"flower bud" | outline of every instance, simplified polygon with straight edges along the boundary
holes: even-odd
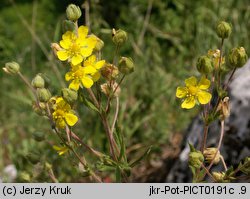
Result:
[[[134,70],[134,64],[132,59],[131,58],[123,57],[119,60],[118,67],[120,72],[124,74],[129,74],[133,72]]]
[[[44,80],[45,82],[45,88],[47,88],[50,84],[51,81],[48,76],[44,73],[38,73],[37,75],[41,76]]]
[[[109,80],[114,79],[116,79],[118,77],[119,71],[117,67],[115,65],[107,63],[101,70],[101,73],[103,77]]]
[[[51,97],[51,94],[49,90],[44,88],[40,88],[38,89],[37,90],[37,95],[40,102],[48,102]]]
[[[212,172],[212,175],[216,181],[217,182],[224,182],[225,173],[223,172]]]
[[[220,101],[219,105],[218,106],[216,111],[220,113],[220,119],[223,120],[224,120],[230,116],[230,108],[229,101],[229,97],[224,97],[224,99]]]
[[[239,48],[234,48],[230,51],[228,59],[229,61],[230,66],[234,68],[235,67],[239,68],[243,66],[244,66],[244,65],[247,61],[248,57],[244,48],[242,47],[237,47]]]
[[[197,65],[197,70],[202,74],[207,75],[213,71],[212,60],[207,56],[200,56],[197,61],[196,67]]]
[[[125,43],[127,40],[127,33],[124,31],[120,29],[116,31],[115,29],[111,30],[113,31],[113,35],[112,33],[113,39],[112,37],[113,42],[117,45],[121,45]]]
[[[37,152],[31,152],[27,154],[26,157],[32,164],[36,164],[40,161],[40,157],[41,155]]]
[[[55,56],[57,57],[57,52],[62,49],[58,43],[51,43],[51,48]]]
[[[63,88],[61,91],[63,99],[68,103],[71,104],[77,100],[78,96],[77,92],[74,90],[67,88]]]
[[[50,163],[46,162],[45,163],[45,169],[47,170],[51,170],[52,169],[52,165]]]
[[[68,5],[68,6],[66,10],[66,14],[68,19],[72,21],[76,21],[80,18],[82,13],[81,14],[81,10],[80,7],[73,4],[72,4]]]
[[[220,153],[218,150],[217,155],[216,152],[217,150],[217,148],[206,148],[204,151],[203,156],[204,154],[205,160],[209,163],[211,163],[213,159],[214,159],[214,164],[218,164],[220,161]],[[215,157],[215,158],[213,157],[215,156]],[[216,155],[216,156],[215,155],[215,153]]]
[[[31,85],[35,88],[44,88],[45,84],[45,82],[43,78],[39,75],[36,75],[35,78],[34,77],[31,83]]]
[[[3,69],[6,73],[11,74],[17,74],[19,72],[20,68],[19,64],[15,62],[9,62],[7,63],[6,63],[4,68]]]
[[[47,115],[46,114],[46,104],[43,102],[38,102],[40,103],[34,102],[32,102],[32,108],[34,111],[36,113],[41,116]]]
[[[112,84],[111,88],[109,83],[105,83],[101,85],[101,90],[106,96],[110,96],[112,93],[112,98],[113,96],[116,97],[120,94],[121,90],[117,83],[115,82],[116,83]]]
[[[21,172],[19,176],[22,181],[29,182],[31,181],[31,177],[29,173],[25,172]]]
[[[220,21],[222,22],[219,22],[216,28],[216,32],[218,36],[219,37],[223,39],[228,38],[230,35],[232,31],[231,26],[230,24],[224,21]]]
[[[95,51],[100,51],[104,46],[104,42],[98,37],[94,35],[95,39],[96,37],[97,42],[94,48]]]
[[[204,160],[203,154],[199,151],[192,151],[194,152],[190,152],[189,155],[189,165],[194,167],[195,168],[200,168]]]
[[[32,135],[35,141],[40,142],[44,140],[45,138],[45,136],[43,132],[34,132]]]

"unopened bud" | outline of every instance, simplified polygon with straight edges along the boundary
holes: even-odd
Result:
[[[106,96],[110,96],[112,93],[112,98],[113,96],[116,97],[120,94],[121,89],[120,91],[120,88],[116,82],[113,84],[112,84],[111,88],[109,83],[105,83],[101,85],[101,90]]]
[[[237,47],[239,48],[234,48],[230,51],[228,59],[229,61],[230,66],[234,68],[235,67],[239,68],[243,66],[244,66],[244,65],[247,61],[248,57],[244,48],[242,47]]]
[[[45,138],[45,134],[42,132],[34,132],[32,135],[35,141],[40,142],[44,140]]]
[[[77,92],[74,90],[67,88],[63,88],[61,92],[62,94],[63,99],[68,103],[71,104],[77,100],[78,96]]]
[[[44,79],[45,83],[45,88],[47,88],[50,84],[51,81],[48,76],[44,73],[38,73],[38,75],[42,77]]]
[[[212,172],[212,174],[213,178],[217,181],[215,182],[224,182],[225,173],[223,172]]]
[[[31,152],[27,154],[26,157],[32,164],[37,164],[40,160],[40,154],[37,152]]]
[[[46,113],[45,109],[41,108],[39,104],[41,103],[37,104],[37,102],[33,102],[32,107],[32,108],[36,114],[41,115],[39,116],[44,116]]]
[[[66,10],[66,14],[68,19],[72,21],[76,21],[80,18],[82,13],[81,14],[81,10],[80,7],[73,4],[72,4],[68,5],[68,6]]]
[[[51,48],[55,56],[57,57],[57,52],[61,50],[62,49],[58,43],[51,43]]]
[[[112,30],[113,34],[112,33],[113,39],[112,37],[113,42],[117,45],[121,45],[124,44],[127,40],[127,33],[124,31],[120,29],[116,31],[115,29]]]
[[[52,169],[52,165],[50,163],[46,162],[45,163],[45,169],[47,170],[51,170]]]
[[[44,88],[45,84],[45,82],[43,78],[39,75],[36,75],[35,78],[34,77],[31,83],[34,88]]]
[[[231,25],[228,23],[224,21],[220,21],[222,22],[219,22],[216,28],[216,32],[218,36],[219,37],[223,39],[225,39],[229,37],[232,31]]]
[[[29,173],[25,172],[21,172],[19,176],[22,181],[29,182],[31,181],[31,177]]]
[[[217,148],[206,148],[204,151],[203,156],[204,154],[205,159],[208,163],[212,163],[210,162],[214,161],[214,164],[218,164],[220,161],[220,154],[219,150],[218,153],[217,151]],[[216,151],[217,153],[217,154],[216,155]]]
[[[19,64],[15,62],[9,62],[7,63],[6,63],[4,68],[3,69],[6,73],[11,74],[17,74],[19,72],[20,68]]]
[[[107,63],[101,70],[101,73],[103,77],[109,80],[114,79],[116,79],[118,77],[119,71],[117,67],[115,65]]]
[[[98,37],[94,35],[94,37],[95,37],[97,41],[94,49],[96,51],[100,51],[104,46],[104,42]]]
[[[131,58],[123,57],[119,60],[118,67],[120,72],[124,74],[129,74],[133,72],[134,72],[134,64],[132,59]]]
[[[40,102],[48,102],[51,97],[51,94],[49,90],[44,88],[40,88],[38,89],[37,90],[37,95]]]
[[[192,151],[194,152],[190,152],[189,155],[189,161],[188,161],[190,166],[193,166],[195,168],[200,168],[204,160],[204,158],[203,154],[199,151]]]
[[[210,74],[213,70],[212,61],[208,56],[200,56],[197,61],[196,67],[197,65],[197,70],[202,74],[206,75]]]

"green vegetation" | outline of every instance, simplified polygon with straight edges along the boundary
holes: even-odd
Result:
[[[176,88],[185,79],[191,75],[195,74],[197,56],[201,54],[207,54],[207,49],[215,49],[220,42],[214,30],[217,22],[222,19],[231,22],[233,27],[233,33],[226,45],[226,50],[236,46],[244,46],[247,52],[250,52],[250,5],[248,0],[237,1],[231,0],[186,1],[182,0],[119,0],[115,1],[93,0],[90,6],[90,20],[91,30],[105,41],[104,56],[113,59],[114,46],[111,41],[111,28],[124,29],[129,33],[129,41],[123,49],[121,53],[133,58],[136,68],[134,73],[126,79],[121,98],[121,109],[118,121],[122,121],[121,127],[126,135],[128,148],[139,142],[142,153],[148,146],[153,145],[154,152],[160,152],[162,145],[167,145],[171,134],[184,131],[197,112],[181,111],[180,105],[176,100],[175,94]],[[4,166],[12,163],[16,165],[18,172],[18,182],[27,181],[50,181],[48,170],[44,170],[42,164],[33,165],[29,160],[51,163],[55,176],[62,182],[82,182],[85,178],[79,178],[79,170],[68,165],[77,164],[70,157],[66,159],[58,155],[51,146],[58,141],[53,133],[48,122],[38,117],[32,110],[32,96],[18,78],[5,75],[3,71],[0,71],[0,115],[0,176]],[[65,17],[65,8],[69,3],[84,4],[81,0],[75,1],[65,0],[61,1],[41,0],[16,0],[13,5],[11,0],[3,0],[0,10],[0,64],[13,60],[20,64],[22,72],[31,79],[38,72],[45,72],[51,80],[52,88],[59,90],[65,70],[64,66],[55,59],[50,48],[51,43],[59,41],[64,27],[61,23]],[[84,107],[79,113],[83,119],[75,130],[85,140],[95,140],[94,147],[102,150],[108,150],[106,137],[101,133],[102,129],[100,122],[95,119],[96,115]],[[33,138],[33,132],[42,132],[49,137],[48,142],[36,142]],[[86,23],[83,16],[79,23]]]

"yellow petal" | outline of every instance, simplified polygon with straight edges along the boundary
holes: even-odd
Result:
[[[101,76],[100,72],[96,72],[92,77],[93,81],[95,82],[99,80]]]
[[[64,61],[68,59],[69,57],[69,53],[68,55],[67,51],[63,50],[62,51],[58,51],[57,54],[59,60]]]
[[[69,31],[68,31],[62,35],[62,39],[65,40],[69,40],[67,39],[71,40],[75,38],[75,34],[73,32]]]
[[[96,45],[97,41],[97,38],[94,36],[89,36],[86,40],[87,43],[89,47],[93,49]]]
[[[95,68],[98,69],[102,68],[104,66],[105,62],[105,60],[100,60],[102,61],[98,61],[95,65]]]
[[[78,121],[78,117],[75,115],[71,113],[67,113],[66,115],[65,113],[65,117],[66,123],[70,126],[76,125],[74,124]]]
[[[70,83],[69,88],[70,88],[77,91],[78,89],[79,91],[80,82],[78,80],[74,80]]]
[[[210,80],[209,80],[204,76],[203,75],[200,81],[198,87],[199,85],[199,88],[204,90],[209,88],[210,86]]]
[[[185,83],[187,87],[192,86],[196,86],[197,85],[197,81],[196,77],[193,76],[185,80]]]
[[[204,91],[200,91],[197,93],[198,99],[198,100],[200,103],[201,104],[205,104],[209,103],[210,99],[211,101],[212,95],[208,92]]]
[[[82,47],[81,50],[81,54],[83,57],[87,57],[91,55],[93,50],[93,48],[91,48],[87,46],[88,47]]]
[[[176,97],[181,98],[182,98],[186,97],[187,93],[187,88],[185,87],[178,87],[176,91]]]
[[[72,57],[71,62],[73,65],[77,65],[81,63],[83,61],[83,57],[82,56],[77,54],[78,55],[75,55]]]
[[[88,59],[86,60],[89,64],[93,65],[96,61],[96,56],[94,55],[90,55],[92,56],[88,57]]]
[[[192,95],[192,97],[189,97],[185,99],[181,105],[182,108],[189,109],[193,108],[195,105],[195,99]]]
[[[90,88],[93,84],[93,80],[90,78],[86,76],[81,79],[82,85],[86,88]]]
[[[94,67],[90,66],[86,66],[82,68],[84,69],[83,70],[85,74],[93,74],[97,72],[97,71]]]
[[[67,72],[65,75],[65,79],[66,81],[70,81],[72,78],[72,72]]]
[[[61,47],[65,49],[69,49],[71,45],[71,41],[68,39],[64,39],[66,40],[61,40],[60,43]]]
[[[87,36],[88,32],[88,27],[86,26],[80,26],[78,29],[78,36],[81,38],[85,38]]]

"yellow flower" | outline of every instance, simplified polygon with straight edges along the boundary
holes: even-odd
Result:
[[[62,146],[53,145],[53,149],[57,151],[57,152],[60,156],[68,152],[69,150],[70,149],[66,146],[64,146],[60,147]]]
[[[77,91],[78,89],[79,91],[79,87],[82,86],[86,88],[90,88],[93,84],[93,81],[91,75],[97,72],[95,68],[91,66],[83,67],[80,65],[73,66],[73,64],[70,71],[66,73],[65,77],[66,81],[71,81],[69,88],[70,88]]]
[[[75,32],[67,31],[64,35],[63,33],[62,39],[60,42],[60,46],[63,48],[56,52],[58,57],[61,61],[65,61],[67,60],[73,64],[71,65],[77,65],[79,64],[85,59],[92,54],[93,50],[94,49],[97,42],[97,39],[93,36],[87,36],[88,32],[88,28],[85,26],[80,26],[78,29],[77,34],[73,33]]]
[[[185,80],[186,87],[178,87],[176,91],[176,97],[181,98],[185,98],[181,105],[181,107],[186,109],[190,109],[194,107],[196,103],[205,104],[209,103],[210,99],[211,101],[212,96],[207,90],[210,86],[210,81],[203,76],[200,81],[201,82],[197,83],[197,79],[193,76]]]
[[[78,118],[74,113],[74,112],[71,108],[71,107],[62,97],[58,97],[55,102],[55,104],[53,107],[54,111],[52,115],[56,125],[59,128],[65,128],[66,124],[70,126],[71,126],[75,125],[78,120]]]
[[[105,60],[103,60],[97,61],[96,57],[95,55],[91,55],[89,58],[84,61],[84,66],[87,67],[92,67],[96,69],[96,71],[97,72],[93,73],[92,77],[94,82],[98,81],[99,80],[101,75],[100,70],[105,64]]]

